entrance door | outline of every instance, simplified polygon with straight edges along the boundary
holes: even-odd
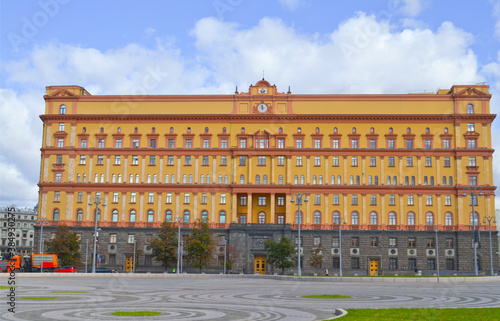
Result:
[[[128,273],[133,271],[133,260],[132,256],[127,256],[126,259],[126,270],[124,270]]]
[[[370,260],[370,275],[378,275],[379,269],[379,261],[377,260]]]
[[[255,256],[255,273],[260,274],[265,274],[266,272],[266,256]]]

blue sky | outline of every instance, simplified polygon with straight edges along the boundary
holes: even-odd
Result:
[[[492,112],[499,113],[500,75],[499,51],[500,31],[500,1],[440,1],[434,0],[338,1],[286,0],[263,1],[234,0],[184,1],[111,1],[42,0],[38,1],[0,1],[0,184],[0,205],[35,206],[37,195],[42,124],[38,117],[44,110],[43,93],[47,85],[75,84],[83,86],[93,94],[111,94],[232,93],[236,85],[243,90],[261,78],[263,69],[267,79],[284,92],[290,85],[294,93],[400,93],[434,91],[439,88],[450,88],[453,84],[487,82],[493,95]],[[500,181],[500,166],[497,160],[495,166],[495,185]],[[499,120],[494,123],[493,137],[500,137]],[[498,151],[500,144],[497,138],[493,144]],[[155,80],[145,85],[145,78]]]

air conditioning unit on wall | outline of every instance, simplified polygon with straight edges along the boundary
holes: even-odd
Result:
[[[388,251],[388,255],[391,256],[397,256],[398,254],[398,249],[396,248],[390,248]]]
[[[417,249],[407,249],[407,255],[410,257],[416,257],[417,255]]]
[[[446,249],[445,252],[445,256],[448,257],[454,257],[455,255],[455,250],[453,249]]]
[[[351,256],[359,256],[359,248],[351,248],[350,251]]]
[[[426,256],[429,257],[434,257],[436,252],[434,249],[427,249],[426,252]]]

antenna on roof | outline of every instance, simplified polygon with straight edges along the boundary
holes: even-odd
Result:
[[[238,93],[238,87],[236,85],[235,93]]]
[[[290,94],[291,93],[290,86],[288,88],[288,94]]]
[[[263,75],[262,80],[265,80],[264,73],[264,69],[263,71]]]

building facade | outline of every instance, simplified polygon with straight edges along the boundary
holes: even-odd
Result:
[[[496,115],[490,114],[488,85],[459,85],[433,94],[361,95],[295,94],[280,91],[264,79],[244,91],[228,95],[186,95],[114,96],[92,95],[79,86],[47,86],[45,113],[41,116],[43,128],[39,201],[41,215],[51,220],[46,233],[60,224],[68,225],[81,234],[83,244],[93,237],[95,210],[91,198],[102,197],[106,206],[98,205],[99,253],[104,263],[124,271],[132,255],[132,243],[141,250],[138,266],[154,266],[148,243],[164,221],[180,222],[185,234],[198,220],[208,223],[219,246],[225,238],[231,246],[235,270],[269,272],[263,244],[266,239],[287,235],[298,245],[298,223],[301,216],[302,267],[305,273],[312,272],[311,250],[321,245],[322,269],[329,268],[335,273],[341,263],[344,273],[369,274],[414,273],[415,268],[433,273],[439,260],[440,268],[451,273],[465,273],[472,270],[473,230],[479,230],[478,261],[481,270],[489,270],[487,227],[481,223],[484,216],[494,215],[494,190],[492,170],[491,124]],[[291,202],[298,193],[306,194],[308,202],[303,202],[299,214],[297,203]],[[213,261],[218,261],[224,247],[218,246]],[[442,257],[436,257],[436,241]],[[339,240],[339,220],[343,234]],[[338,255],[342,244],[342,263]]]
[[[20,255],[28,255],[32,253],[32,249],[36,246],[37,250],[39,243],[34,243],[34,235],[35,231],[34,227],[37,222],[38,216],[38,208],[21,208],[14,206],[0,208],[0,224],[1,234],[0,257],[8,257],[11,253],[9,249],[14,248],[13,254]],[[9,233],[9,227],[14,234],[12,240],[10,240]],[[9,240],[13,242],[14,246],[9,246]]]

